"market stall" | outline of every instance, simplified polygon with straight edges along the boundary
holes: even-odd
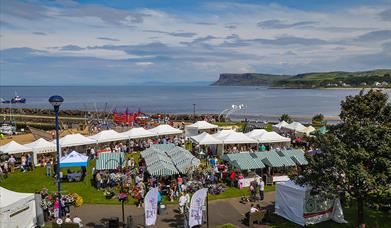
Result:
[[[91,139],[80,134],[70,134],[60,138],[59,143],[61,147],[73,147],[87,145],[96,144],[96,140]]]
[[[211,133],[217,130],[218,128],[218,126],[213,124],[211,124],[206,121],[197,121],[196,123],[189,125],[185,127],[185,136],[189,137],[197,135],[203,132],[206,132]]]
[[[94,135],[87,137],[90,139],[95,140],[97,144],[111,142],[127,140],[128,138],[128,137],[113,130],[104,130]]]
[[[133,128],[125,132],[121,133],[124,136],[129,139],[134,139],[147,138],[155,136],[153,133],[141,127],[137,127],[139,128]]]
[[[0,146],[0,152],[3,154],[10,154],[8,155],[15,154],[19,154],[28,152],[32,152],[32,150],[31,148],[20,144],[14,141],[12,141],[2,146]]]
[[[30,193],[21,193],[8,190],[0,186],[0,228],[23,227],[27,228],[36,226],[37,215],[36,208],[35,203],[36,205],[34,194]]]
[[[42,138],[39,138],[39,139],[31,143],[25,144],[23,145],[30,148],[33,152],[33,160],[35,165],[37,165],[41,162],[38,162],[43,158],[39,158],[39,156],[50,153],[54,153],[57,152],[56,149],[56,145],[52,142],[50,142]]]
[[[286,181],[284,182],[278,182],[276,186],[275,207],[275,213],[289,220],[302,226],[319,223],[331,219],[336,222],[341,223],[347,223],[344,219],[342,208],[339,199],[327,199],[314,195],[310,195],[310,187],[297,185],[292,181]]]
[[[178,135],[183,133],[183,131],[166,124],[163,124],[149,130],[155,136],[172,135]]]

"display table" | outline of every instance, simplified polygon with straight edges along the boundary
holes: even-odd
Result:
[[[242,185],[242,187],[249,187],[251,182],[254,181],[254,178],[258,183],[260,181],[261,177],[257,175],[255,178],[254,177],[241,179],[238,181],[240,185],[241,183]]]

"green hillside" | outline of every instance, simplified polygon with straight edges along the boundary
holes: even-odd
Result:
[[[332,87],[382,87],[391,88],[391,69],[378,69],[378,70],[355,72],[345,72],[341,71],[329,72],[319,72],[299,74],[294,76],[286,75],[258,74],[254,73],[238,74],[221,74],[219,80],[211,85],[224,86],[257,86],[264,85],[273,87],[292,88],[309,88]]]

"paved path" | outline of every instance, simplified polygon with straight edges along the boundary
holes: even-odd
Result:
[[[249,209],[251,203],[243,204],[239,202],[240,198],[232,198],[230,199],[214,200],[209,202],[209,226],[213,227],[224,224],[229,223],[233,224],[238,227],[247,227],[241,223],[241,220]],[[122,214],[121,205],[112,205],[86,204],[81,207],[72,209],[71,214],[79,216],[87,227],[90,227],[97,224],[101,224],[101,218],[119,217],[122,220]],[[177,205],[167,205],[165,212],[161,215],[158,216],[158,220],[155,227],[163,228],[174,227],[183,227],[183,217],[177,213]],[[125,205],[125,222],[128,215],[132,215],[134,221],[135,227],[142,227],[144,223],[143,208],[138,208],[132,205]],[[265,200],[261,203],[261,206],[270,206],[274,201],[275,192],[269,192],[265,194]],[[258,225],[257,227],[262,227],[264,226]]]

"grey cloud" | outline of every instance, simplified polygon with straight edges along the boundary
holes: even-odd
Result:
[[[93,17],[97,17],[106,22],[111,24],[122,25],[125,21],[130,20],[131,23],[142,23],[145,17],[151,16],[143,13],[131,12],[124,10],[112,8],[97,5],[93,5],[80,5],[76,7],[68,8],[59,14],[63,16],[76,17],[86,17],[88,16]]]
[[[379,41],[387,40],[391,39],[391,30],[378,30],[380,31],[375,31],[369,32],[358,37],[354,40],[361,42]]]
[[[380,13],[379,14],[380,19],[381,19],[385,21],[390,21],[391,19],[391,8],[390,8],[386,10],[385,10]]]
[[[292,23],[283,22],[283,21],[276,19],[272,19],[274,20],[268,20],[257,23],[258,26],[265,29],[283,29],[295,27],[299,27],[313,25],[318,23],[319,22],[311,21],[303,21]]]
[[[288,51],[284,53],[285,55],[292,56],[296,56],[298,55],[294,52],[292,51]]]
[[[289,45],[322,45],[330,43],[325,40],[314,38],[308,38],[289,36],[280,37],[273,39],[265,39],[261,38],[255,39],[241,39],[237,34],[233,34],[231,35],[226,37],[226,39],[223,45],[221,46],[227,46],[231,47],[240,46],[248,46],[252,44],[276,45],[282,46]]]
[[[97,37],[97,39],[111,41],[119,41],[121,40],[113,38],[107,37]]]
[[[179,37],[183,37],[187,38],[192,37],[198,34],[191,32],[168,32],[156,30],[142,30],[145,32],[157,33],[170,35],[171,36]]]
[[[181,44],[190,46],[194,46],[201,45],[208,46],[210,45],[205,42],[219,38],[211,35],[210,35],[203,37],[199,37],[190,42],[181,42]]]
[[[67,45],[62,47],[58,50],[65,51],[78,51],[83,50],[85,49],[81,47],[76,45]]]
[[[238,27],[236,25],[230,24],[231,25],[226,25],[225,28],[231,29],[235,29]]]
[[[21,18],[29,20],[36,20],[49,17],[47,14],[47,9],[37,4],[33,4],[17,1],[8,1],[5,3],[4,1],[1,5],[1,13],[3,14]]]
[[[44,35],[42,36],[47,35],[46,33],[42,32],[33,32],[33,34],[38,35]]]
[[[203,25],[214,25],[217,23],[203,22],[197,22],[194,24]]]

